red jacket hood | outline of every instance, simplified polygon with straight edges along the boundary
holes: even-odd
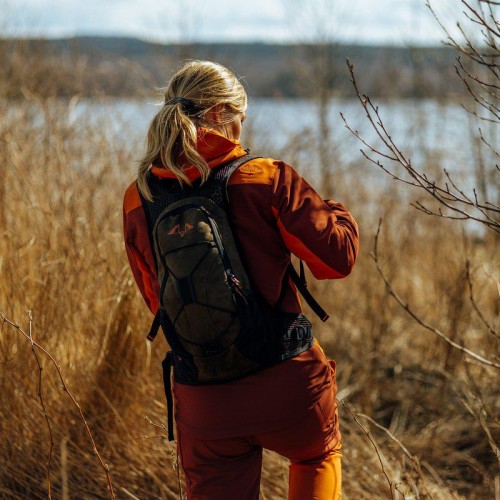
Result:
[[[245,155],[246,151],[241,145],[239,141],[226,138],[221,134],[213,130],[198,128],[197,147],[198,152],[204,157],[208,164],[209,168],[213,168],[224,163]],[[158,163],[154,163],[150,171],[156,176],[160,178],[176,178],[175,174]],[[194,166],[186,166],[183,169],[191,181],[195,180],[200,177],[200,171]]]

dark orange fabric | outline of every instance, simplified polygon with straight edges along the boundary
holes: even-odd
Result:
[[[125,235],[125,248],[132,272],[138,287],[149,309],[156,315],[159,305],[159,284],[157,279],[154,260],[149,241],[147,224],[137,187],[135,182],[128,187],[125,193],[123,211],[123,223]]]
[[[298,257],[302,260],[307,261],[310,270],[315,277],[321,276],[321,273],[328,265],[318,257],[297,237],[287,231],[282,222],[278,219],[277,223],[279,229],[288,248]],[[346,276],[332,269],[331,278],[342,278]]]
[[[175,416],[178,425],[185,433],[197,438],[204,439],[224,438],[261,432],[270,432],[301,419],[316,404],[324,389],[331,388],[330,367],[319,344],[316,340],[312,348],[291,359],[231,383],[202,386],[192,386],[174,383],[174,393],[176,401]]]
[[[292,450],[295,435],[304,435],[308,424],[313,424],[313,430],[318,430],[317,421],[311,411],[312,416],[307,416],[300,422],[287,430],[288,433],[278,432],[265,436],[246,436],[237,438],[218,440],[201,440],[193,439],[180,432],[178,436],[178,452],[185,475],[188,499],[205,500],[235,499],[242,500],[259,500],[259,496],[262,462],[262,448],[271,449],[273,445],[280,444],[283,456],[287,457],[287,450]],[[341,440],[334,445],[332,440],[327,451],[311,460],[293,463],[289,467],[289,500],[341,500]]]
[[[133,210],[137,208],[141,207],[142,203],[135,181],[127,189],[124,196],[124,205],[123,203],[124,214],[129,214]]]
[[[323,356],[322,365],[327,367],[325,383],[317,388],[316,402],[296,420],[293,406],[286,408],[290,417],[288,423],[270,431],[261,429],[256,432],[243,433],[232,437],[203,439],[189,435],[181,428],[177,428],[178,448],[182,466],[185,472],[188,498],[200,500],[232,499],[245,500],[258,500],[263,448],[275,451],[290,460],[289,500],[339,500],[341,487],[341,446],[338,419],[334,362],[327,363]],[[267,399],[265,393],[261,411],[269,418],[282,411],[283,398],[281,394],[273,399]],[[232,403],[233,407],[240,403],[245,396],[240,393]],[[272,373],[267,373],[267,383],[274,384]],[[238,414],[244,417],[245,406]],[[226,415],[218,415],[226,422]],[[292,387],[284,381],[286,389]],[[257,429],[251,425],[248,429]],[[310,400],[308,395],[301,395]]]
[[[327,200],[323,200],[309,184],[291,166],[279,161],[279,166],[274,179],[272,204],[281,234],[288,249],[298,257],[305,261],[316,279],[330,279],[343,278],[350,274],[355,262],[358,250],[358,241],[359,237],[357,225],[352,216],[342,204]]]

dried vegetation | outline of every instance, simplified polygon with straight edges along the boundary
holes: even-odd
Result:
[[[121,208],[123,190],[133,177],[133,160],[138,157],[137,144],[125,122],[117,126],[117,116],[98,122],[81,112],[75,120],[75,102],[41,98],[29,91],[21,103],[0,102],[0,327],[0,496],[9,498],[73,498],[179,498],[179,485],[174,448],[164,438],[165,408],[159,362],[166,346],[161,340],[151,348],[143,338],[150,319],[129,271],[122,243]],[[441,174],[427,165],[410,165],[416,175],[425,168],[424,188],[415,187],[419,212],[409,205],[408,187],[395,181],[375,190],[360,181],[369,168],[361,155],[333,184],[333,196],[350,208],[360,224],[363,246],[354,274],[342,282],[314,284],[326,306],[335,312],[328,325],[315,324],[318,339],[337,363],[342,433],[344,446],[343,493],[346,499],[404,498],[479,499],[499,497],[500,384],[498,232],[491,228],[497,214],[487,210],[486,224],[467,225],[442,211],[431,176]],[[283,458],[266,452],[263,472],[262,499],[286,499],[287,465]],[[479,199],[482,209],[498,205],[498,184],[487,182],[489,199]],[[405,166],[405,153],[395,150],[397,172],[418,183]],[[294,155],[294,137],[285,151],[269,151],[278,156]],[[489,100],[498,89],[498,80],[487,79]],[[469,69],[462,59],[458,71],[466,80]],[[480,73],[470,85],[479,97]],[[498,180],[498,167],[486,167],[487,174]],[[493,32],[493,46],[498,64],[498,33]],[[438,195],[447,201],[446,176]],[[494,151],[481,128],[482,145]],[[372,103],[360,95],[362,107]],[[259,145],[257,130],[252,140]]]

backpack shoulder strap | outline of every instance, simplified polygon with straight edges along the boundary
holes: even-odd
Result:
[[[228,190],[229,180],[232,175],[239,167],[248,162],[254,159],[261,158],[258,156],[253,156],[249,154],[249,149],[247,149],[247,154],[231,162],[231,165],[226,174],[225,179],[225,186],[226,200],[229,201],[228,194]]]
[[[312,295],[308,289],[304,271],[304,265],[302,261],[300,261],[300,277],[299,275],[291,263],[286,271],[294,283],[297,289],[304,299],[314,312],[321,320],[322,322],[326,322],[329,318],[329,314],[323,309]],[[247,150],[247,154],[233,161],[226,174],[225,183],[226,200],[229,201],[228,194],[228,186],[231,175],[242,165],[252,160],[261,157],[257,156],[253,156],[249,154],[249,150]]]

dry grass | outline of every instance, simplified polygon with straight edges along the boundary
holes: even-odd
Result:
[[[363,247],[354,274],[344,281],[315,284],[326,304],[335,314],[327,325],[316,325],[317,336],[329,355],[337,360],[340,395],[354,414],[341,405],[344,454],[343,489],[345,499],[409,498],[468,499],[493,498],[498,465],[492,446],[500,439],[498,371],[472,361],[417,325],[389,296],[369,255],[379,216],[384,215],[380,246],[381,264],[399,293],[427,320],[457,342],[489,358],[499,360],[499,341],[487,332],[472,308],[464,274],[465,257],[471,261],[476,299],[486,317],[494,324],[498,314],[498,241],[491,236],[479,237],[462,231],[459,225],[422,216],[409,208],[403,191],[395,185],[375,194],[345,174],[337,198],[351,208],[360,225]],[[33,337],[57,359],[69,388],[78,401],[109,470],[118,498],[178,498],[174,449],[144,417],[161,424],[166,414],[159,364],[165,347],[162,339],[149,348],[144,338],[150,319],[130,273],[123,248],[121,218],[122,193],[132,177],[137,148],[124,128],[113,134],[104,125],[90,125],[84,116],[74,125],[67,125],[68,104],[60,101],[41,101],[35,113],[32,107],[9,109],[9,103],[0,103],[3,120],[0,131],[0,311],[28,330],[31,310]],[[3,498],[44,498],[47,494],[45,462],[51,445],[38,392],[38,368],[28,340],[4,322],[0,334],[0,493]],[[56,371],[47,358],[39,353],[43,371],[43,399],[52,429],[54,445],[51,473],[53,498],[107,498],[106,475],[97,460],[81,419],[58,380]],[[263,471],[262,498],[286,499],[287,464],[282,458],[267,452]]]

